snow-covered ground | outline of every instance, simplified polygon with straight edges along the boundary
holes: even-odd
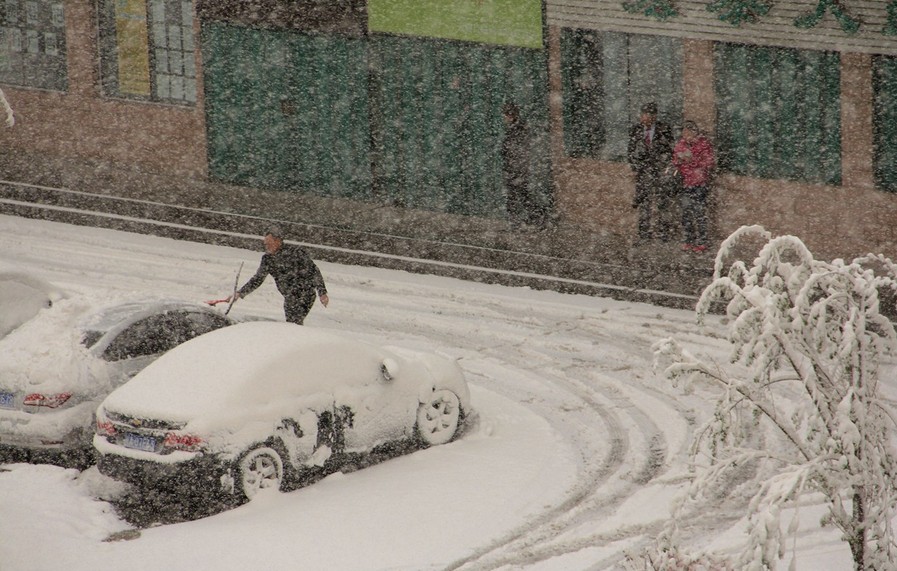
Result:
[[[660,531],[675,496],[685,487],[691,430],[709,412],[703,386],[685,395],[653,372],[651,345],[660,338],[675,336],[693,353],[725,363],[729,352],[720,323],[699,331],[691,312],[589,297],[473,283],[394,271],[320,263],[330,294],[330,307],[315,306],[305,327],[336,330],[370,342],[436,351],[457,358],[470,383],[476,418],[460,440],[345,474],[336,474],[301,490],[263,495],[247,505],[195,521],[153,526],[134,534],[108,501],[123,493],[123,486],[90,469],[82,473],[51,466],[16,464],[0,466],[0,571],[210,569],[218,571],[256,569],[401,570],[446,569],[535,569],[539,570],[620,569],[622,556],[647,544]],[[141,293],[196,300],[227,296],[240,263],[254,270],[261,253],[0,215],[0,271],[23,271],[95,300]],[[692,544],[730,550],[743,536],[743,499],[725,498],[699,505],[682,527]],[[819,506],[803,505],[797,570],[838,571],[851,568],[849,550],[833,529],[819,529]],[[234,314],[282,319],[281,298],[270,281],[234,307]]]

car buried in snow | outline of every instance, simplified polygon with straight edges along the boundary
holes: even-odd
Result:
[[[344,467],[348,458],[362,458],[383,447],[398,446],[405,450],[449,443],[460,433],[470,406],[470,393],[461,369],[454,360],[432,353],[395,348],[382,348],[323,330],[279,322],[240,324],[199,337],[170,351],[106,398],[97,410],[94,444],[98,452],[98,467],[102,474],[145,488],[177,490],[201,495],[210,492],[238,503],[252,498],[263,488],[287,490]]]
[[[174,300],[127,300],[101,305],[82,297],[70,297],[45,308],[0,340],[0,422],[0,461],[21,461],[48,462],[84,467],[93,462],[94,411],[103,398],[169,349],[199,335],[230,325],[236,322],[204,304]]]

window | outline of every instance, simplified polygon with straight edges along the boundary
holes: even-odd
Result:
[[[873,114],[874,146],[873,165],[876,185],[881,189],[892,192],[897,192],[897,57],[877,56],[873,58],[874,116]]]
[[[168,322],[165,314],[151,316],[141,320],[129,326],[119,333],[109,344],[103,354],[103,358],[108,361],[113,361],[154,355],[165,351],[177,345],[176,341],[168,329]]]
[[[112,96],[173,103],[192,104],[197,101],[196,70],[194,55],[193,6],[191,0],[100,0],[100,36],[103,86],[106,93]]]
[[[726,44],[715,44],[714,58],[717,108],[717,144],[720,170],[753,177],[833,184],[841,183],[840,148],[840,55],[834,52],[814,51]]]
[[[562,78],[565,153],[570,156],[619,160],[625,158],[629,126],[636,121],[641,104],[651,101],[657,102],[661,121],[676,125],[682,120],[682,44],[680,39],[655,36],[637,35],[576,29],[563,29],[561,37]]]
[[[178,339],[179,344],[185,342],[195,337],[229,325],[229,321],[224,316],[201,312],[171,312],[172,322],[171,327]]]
[[[64,6],[62,0],[0,0],[0,82],[13,85],[63,91],[67,90],[67,77]]]

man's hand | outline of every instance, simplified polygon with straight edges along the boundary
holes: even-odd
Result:
[[[327,294],[323,294],[318,297],[325,308],[328,306],[329,302],[329,298]]]
[[[239,292],[235,292],[232,296],[230,296],[225,300],[228,302],[234,301],[238,300],[241,296],[240,296]]]

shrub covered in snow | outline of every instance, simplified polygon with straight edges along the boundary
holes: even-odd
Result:
[[[741,227],[723,243],[717,256],[713,279],[696,306],[700,321],[720,302],[724,303],[729,337],[733,350],[730,367],[706,363],[687,353],[671,338],[654,345],[658,361],[666,360],[665,374],[676,382],[690,382],[701,377],[721,388],[714,413],[696,433],[692,454],[699,469],[689,491],[691,500],[707,493],[736,468],[756,466],[749,511],[749,535],[736,566],[740,569],[773,569],[785,553],[785,536],[796,534],[801,510],[796,509],[783,533],[783,508],[798,507],[797,501],[804,493],[817,493],[824,499],[827,513],[822,523],[837,526],[850,547],[856,571],[897,569],[897,551],[891,526],[897,503],[897,459],[892,440],[894,416],[879,392],[879,375],[885,355],[893,354],[897,341],[894,326],[880,311],[880,292],[897,289],[897,267],[886,257],[871,254],[851,261],[817,261],[801,240],[792,236],[773,237],[760,226]],[[750,265],[732,255],[753,238],[766,242]],[[653,555],[677,551],[674,530],[663,535]],[[673,565],[662,569],[692,569]]]

